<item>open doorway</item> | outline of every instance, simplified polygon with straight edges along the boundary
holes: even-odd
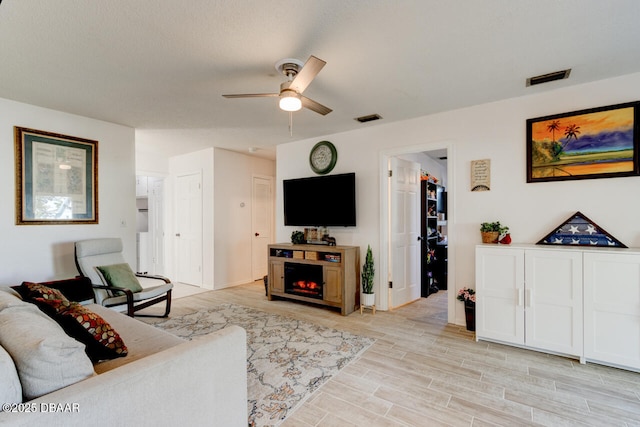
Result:
[[[136,205],[137,209],[136,222],[136,272],[167,277],[173,282],[172,298],[175,299],[195,294],[207,290],[201,287],[178,282],[174,277],[169,276],[171,268],[166,266],[165,229],[165,215],[167,207],[165,203],[165,176],[148,176],[144,172],[136,175]]]
[[[164,252],[164,177],[137,175],[136,180],[136,205],[137,209],[136,220],[136,272],[159,275],[165,275]]]
[[[455,295],[448,291],[454,287],[454,243],[454,222],[455,214],[452,201],[453,175],[450,165],[452,161],[452,152],[450,142],[441,142],[388,150],[381,153],[381,168],[390,169],[391,159],[398,158],[416,162],[425,173],[437,178],[434,197],[428,197],[434,200],[435,209],[432,213],[432,224],[425,228],[425,234],[420,233],[419,241],[431,234],[433,238],[434,257],[439,259],[439,263],[432,265],[438,269],[426,272],[420,264],[417,274],[421,277],[425,274],[431,279],[427,283],[436,285],[439,293],[438,299],[446,302],[447,317],[449,322],[455,322]],[[381,181],[381,265],[380,272],[382,278],[387,278],[392,284],[388,292],[381,292],[381,308],[392,309],[398,305],[393,302],[393,288],[400,283],[393,283],[393,278],[399,276],[393,272],[396,255],[391,240],[398,223],[397,217],[401,212],[397,204],[392,202],[391,191],[391,178],[385,169]],[[418,202],[415,209],[421,210],[422,202]],[[434,289],[422,297],[436,293]],[[422,216],[422,212],[417,212],[417,216]],[[437,207],[439,200],[442,207]],[[422,191],[419,184],[418,193]],[[441,297],[446,293],[446,298]],[[423,255],[419,255],[422,261]]]
[[[448,287],[448,242],[447,201],[448,197],[447,186],[447,153],[445,149],[420,152],[414,156],[421,160],[421,184],[420,193],[421,197],[420,212],[421,233],[419,239],[421,243],[421,269],[420,273],[421,281],[421,297],[426,298],[438,292],[447,291]]]

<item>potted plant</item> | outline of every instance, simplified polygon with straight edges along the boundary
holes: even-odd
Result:
[[[374,266],[374,262],[372,252],[369,244],[368,246],[364,264],[362,270],[362,305],[365,306],[370,307],[375,305],[375,294],[373,289],[375,270]]]
[[[293,231],[291,235],[291,242],[294,244],[301,244],[305,243],[305,237],[303,232],[299,231]]]
[[[467,330],[471,331],[475,331],[475,306],[476,298],[474,289],[464,287],[459,290],[456,298],[460,301],[464,301],[466,326]]]
[[[500,233],[501,228],[504,228],[499,221],[494,222],[485,222],[481,223],[480,231],[482,236],[482,243],[497,243]]]

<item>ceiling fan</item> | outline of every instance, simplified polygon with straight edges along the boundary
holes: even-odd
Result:
[[[313,100],[302,95],[302,93],[326,64],[326,62],[312,55],[304,64],[299,60],[291,58],[282,59],[275,64],[275,68],[287,77],[287,81],[280,84],[280,93],[240,94],[227,94],[222,96],[226,98],[243,98],[266,97],[280,97],[279,105],[282,110],[291,112],[299,110],[304,107],[320,114],[325,115],[333,110]]]

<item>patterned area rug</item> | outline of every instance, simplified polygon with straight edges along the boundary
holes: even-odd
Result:
[[[340,370],[370,346],[376,340],[302,321],[232,304],[223,304],[209,309],[169,319],[153,325],[168,332],[187,339],[207,334],[232,324],[243,327],[247,333],[248,404],[249,426],[277,426],[316,390]]]

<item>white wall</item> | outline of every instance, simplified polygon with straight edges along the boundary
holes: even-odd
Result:
[[[36,281],[67,278],[77,275],[73,257],[73,241],[97,237],[119,237],[123,239],[125,259],[134,267],[136,259],[135,246],[136,208],[135,203],[135,177],[134,130],[131,128],[3,99],[0,99],[0,164],[0,198],[3,202],[0,211],[0,257],[2,267],[0,271],[0,284],[9,285],[18,284],[25,280]],[[98,141],[98,201],[99,225],[15,225],[15,197],[14,126],[18,126],[85,138]],[[121,228],[121,221],[127,224]]]
[[[358,193],[358,226],[344,231],[331,230],[340,244],[360,245],[362,251],[371,243],[375,259],[380,261],[380,192],[381,156],[403,150],[425,151],[449,146],[448,217],[450,234],[449,253],[455,260],[455,269],[449,277],[450,298],[458,288],[474,285],[475,265],[475,245],[480,243],[479,226],[480,222],[498,220],[510,227],[514,242],[535,243],[576,211],[580,211],[628,246],[640,246],[640,201],[637,196],[640,177],[617,178],[526,184],[525,121],[529,118],[632,101],[640,99],[640,73],[472,107],[401,122],[366,127],[361,130],[337,134],[281,145],[277,149],[277,189],[283,179],[313,175],[307,163],[309,150],[318,140],[327,139],[334,143],[338,151],[338,162],[333,173],[356,172]],[[491,192],[470,192],[470,161],[491,158]],[[278,193],[276,201],[277,241],[289,241],[292,228],[283,226],[282,195]],[[462,305],[451,302],[457,323],[464,324]],[[376,286],[380,286],[381,276],[376,274]]]
[[[147,143],[141,143],[136,139],[135,153],[136,151],[136,167],[137,175],[146,176],[167,176],[169,172],[169,158],[154,147]]]
[[[175,278],[177,267],[176,263],[178,258],[176,251],[177,244],[175,235],[176,231],[175,227],[176,197],[175,190],[176,178],[181,175],[196,173],[202,173],[202,208],[203,222],[202,226],[203,252],[202,272],[203,286],[208,289],[214,289],[214,214],[214,149],[210,148],[201,151],[173,157],[168,160],[170,176],[165,181],[165,205],[166,209],[165,222],[165,255],[166,277]]]
[[[254,281],[251,273],[252,179],[254,175],[275,177],[275,161],[260,158],[222,149],[212,148],[180,156],[173,157],[168,160],[170,177],[166,180],[166,203],[167,209],[166,226],[167,259],[165,263],[168,267],[167,276],[172,277],[176,271],[175,238],[175,179],[178,175],[202,171],[203,217],[203,287],[210,289],[218,289]]]
[[[218,289],[250,282],[257,278],[252,276],[252,244],[253,240],[252,229],[252,177],[256,175],[275,177],[275,162],[222,149],[215,149],[214,162],[215,181],[214,185],[215,203],[214,215],[215,219],[214,243],[215,261],[215,288]],[[264,258],[268,257],[265,251]]]

